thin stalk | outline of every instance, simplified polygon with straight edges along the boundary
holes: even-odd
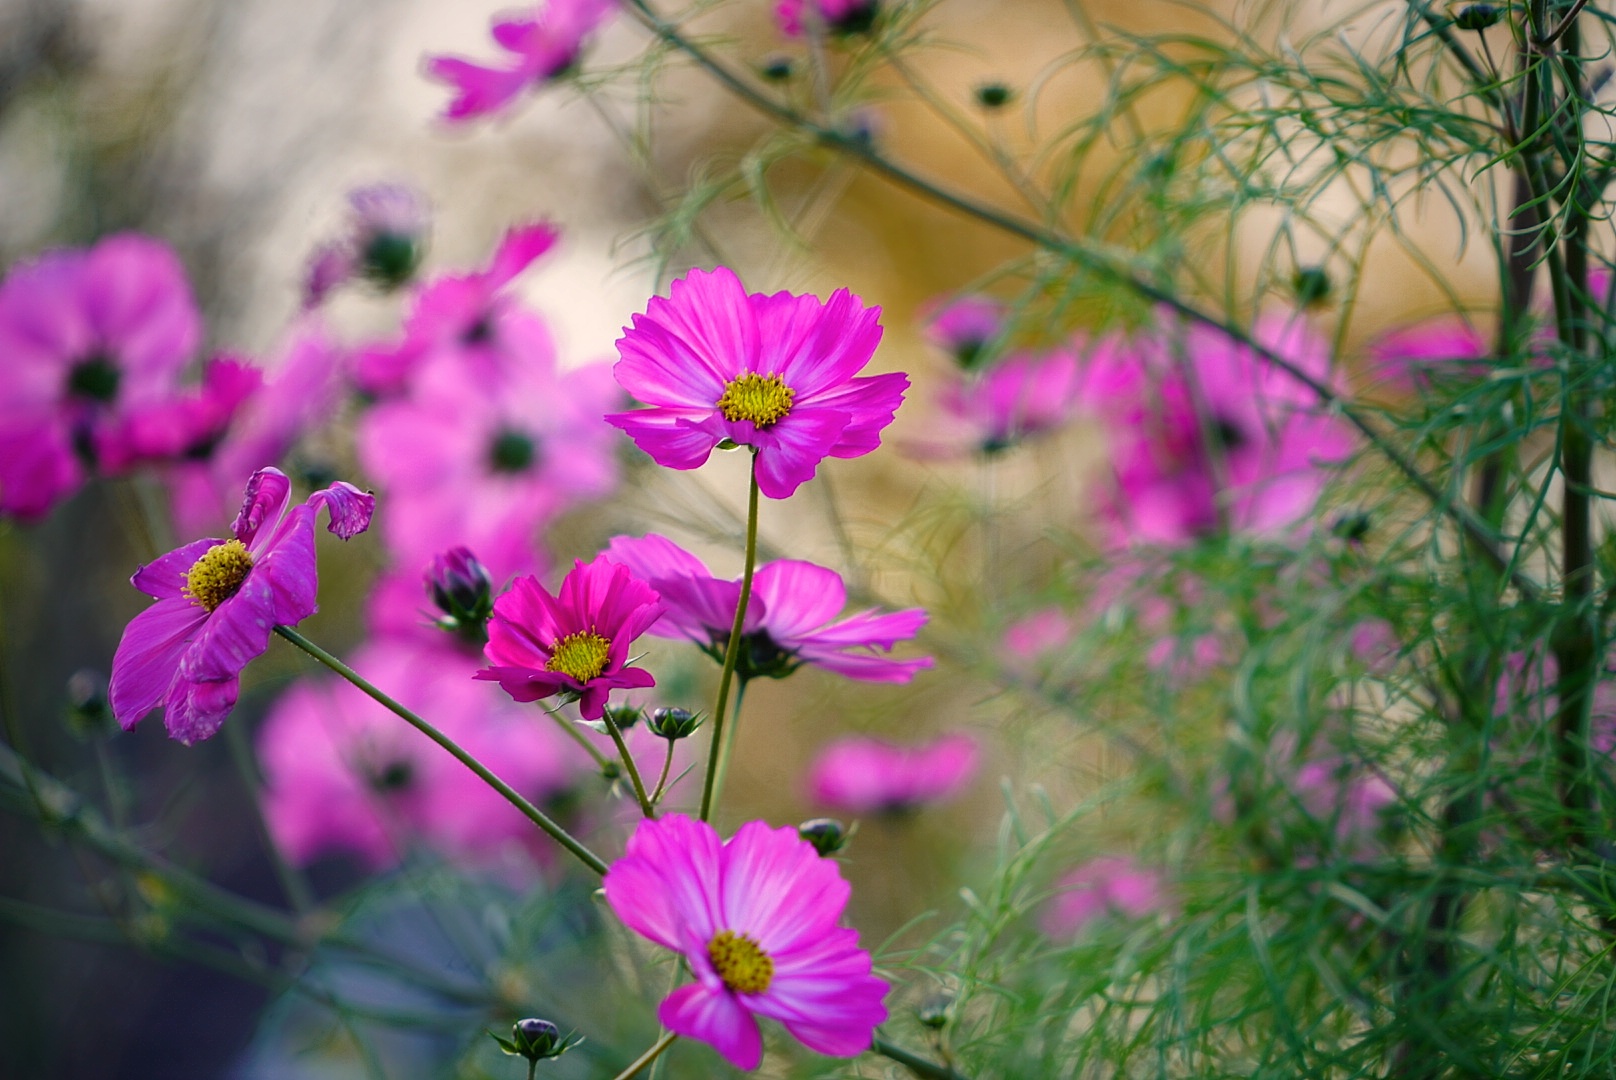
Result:
[[[614,1078],[614,1080],[630,1080],[654,1062],[679,1037],[676,1033],[666,1032],[636,1060]]]
[[[734,705],[730,718],[729,728],[725,733],[717,764],[717,777],[714,787],[714,798],[716,802],[722,795],[736,738],[748,680],[743,678],[736,689]]]
[[[745,556],[741,588],[727,646],[713,718],[708,762],[699,816],[702,821],[710,820],[714,800],[719,761],[724,743],[724,725],[730,690],[738,660],[743,627],[751,593],[756,557],[760,491],[758,486],[756,449],[752,449]]]
[[[1108,251],[998,210],[924,178],[881,155],[874,146],[850,133],[824,126],[750,84],[656,13],[645,0],[620,0],[624,8],[647,29],[691,59],[731,93],[770,118],[813,138],[817,143],[858,162],[872,172],[935,203],[1049,251],[1073,264],[1190,320],[1213,329],[1269,363],[1315,395],[1321,407],[1334,411],[1354,428],[1443,515],[1448,517],[1508,578],[1525,600],[1537,602],[1543,588],[1501,552],[1496,534],[1463,502],[1432,480],[1358,409],[1326,382],[1256,340],[1241,326],[1208,312],[1147,279],[1143,271],[1130,267],[1126,254]]]
[[[894,1044],[877,1034],[872,1039],[871,1051],[902,1065],[915,1075],[923,1080],[969,1080],[965,1076],[954,1069],[919,1056]]]
[[[674,756],[675,740],[665,740],[667,744],[665,756],[660,775],[651,798],[652,805],[659,804],[665,793]]]
[[[644,816],[653,820],[656,816],[654,805],[647,792],[636,764],[630,753],[620,729],[608,710],[603,713],[602,718],[609,734],[613,741],[629,777]]]
[[[604,875],[609,868],[605,862],[470,754],[426,720],[393,699],[334,656],[307,639],[291,627],[276,626],[275,633],[351,683],[374,700],[413,726],[457,759],[566,849],[597,874]]]
[[[541,709],[571,738],[578,743],[595,762],[600,771],[605,775],[611,776],[613,763],[583,734],[577,725],[559,712],[540,702]]]

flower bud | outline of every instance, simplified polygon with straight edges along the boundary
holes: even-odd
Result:
[[[760,72],[763,78],[771,82],[783,82],[788,80],[794,75],[794,69],[791,59],[785,56],[774,56],[766,60],[761,67]]]
[[[620,732],[626,732],[638,722],[645,713],[642,707],[627,704],[609,705],[605,707],[605,715],[610,718]]]
[[[939,1030],[946,1026],[951,1016],[954,1003],[953,995],[943,992],[937,992],[927,997],[916,1009],[916,1017],[920,1024],[928,1029]]]
[[[699,715],[682,708],[657,708],[652,711],[647,725],[651,733],[670,742],[690,736],[701,726],[702,719]]]
[[[798,827],[799,836],[813,846],[820,856],[827,857],[842,849],[846,844],[849,834],[845,827],[838,821],[828,818],[818,818],[803,822]]]
[[[1491,3],[1474,3],[1464,6],[1457,14],[1453,22],[1459,29],[1469,31],[1481,31],[1496,24],[1502,17],[1502,11]]]
[[[1012,89],[1002,82],[993,81],[977,85],[975,92],[975,96],[979,105],[985,109],[996,110],[1006,106],[1014,97]]]
[[[1327,272],[1321,267],[1312,266],[1298,269],[1293,276],[1292,285],[1297,301],[1304,308],[1324,305],[1330,301],[1333,291],[1333,284]]]
[[[525,1057],[531,1062],[558,1057],[580,1041],[571,1034],[562,1037],[557,1026],[549,1021],[537,1018],[527,1018],[513,1024],[510,1040],[489,1033],[508,1055]]]
[[[487,640],[486,625],[492,613],[493,606],[491,581],[486,569],[466,547],[456,547],[434,557],[431,567],[425,576],[426,584],[434,602],[444,614],[436,623],[440,628],[457,633],[479,647]]]

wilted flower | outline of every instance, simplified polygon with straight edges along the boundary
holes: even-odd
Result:
[[[368,528],[375,499],[344,481],[311,495],[303,505],[290,508],[290,481],[272,467],[253,474],[230,538],[197,540],[142,567],[131,579],[136,588],[159,601],[129,622],[114,656],[110,690],[111,709],[126,731],[160,703],[165,707],[165,726],[172,737],[187,744],[214,734],[237,700],[240,670],[265,650],[274,627],[298,623],[316,611],[315,517],[323,506],[329,514],[328,530],[345,540]]]
[[[487,66],[450,56],[428,57],[425,67],[428,75],[450,85],[457,93],[443,114],[450,122],[478,118],[500,110],[526,89],[561,76],[576,66],[589,37],[615,9],[614,0],[548,0],[523,16],[498,16],[491,27],[495,43],[512,56],[501,66]]]
[[[856,814],[901,812],[952,798],[967,786],[977,771],[979,755],[975,741],[966,734],[953,734],[917,747],[899,747],[868,738],[850,737],[835,741],[820,752],[809,769],[808,786],[815,802]]]
[[[835,571],[799,560],[778,560],[756,569],[736,669],[742,679],[785,676],[806,662],[851,678],[879,682],[908,682],[917,671],[932,666],[931,658],[898,660],[876,655],[876,650],[889,651],[898,641],[912,638],[927,621],[921,608],[883,614],[872,609],[832,623],[846,601],[845,585]],[[614,537],[604,556],[629,567],[661,596],[665,612],[649,632],[656,637],[691,639],[722,664],[740,595],[741,582],[715,579],[698,558],[662,536],[653,534],[640,538]]]
[[[657,1017],[668,1030],[712,1044],[734,1067],[750,1070],[762,1062],[761,1036],[754,1016],[773,1017],[811,1050],[832,1056],[853,1057],[869,1048],[875,1027],[887,1018],[883,1000],[889,985],[871,975],[871,957],[859,947],[857,931],[839,926],[851,890],[833,861],[824,859],[790,827],[772,829],[762,821],[748,823],[724,844],[710,825],[678,814],[640,822],[622,858],[613,863],[603,882],[607,901],[619,918],[635,932],[683,956],[696,981],[673,991],[661,1004]]]
[[[115,443],[131,411],[155,406],[175,396],[176,379],[198,345],[203,327],[183,269],[174,253],[159,241],[134,233],[105,238],[89,250],[56,250],[14,267],[0,288],[0,452],[0,514],[37,519],[83,482],[87,467],[106,469],[132,461],[136,455]]]
[[[722,443],[753,447],[760,491],[770,498],[785,499],[813,475],[825,456],[849,458],[872,452],[901,402],[908,378],[900,373],[854,378],[870,360],[881,337],[878,308],[867,308],[844,288],[827,300],[787,293],[748,294],[733,271],[720,267],[712,271],[694,270],[671,284],[669,298],[652,297],[644,315],[637,315],[617,343],[621,358],[613,370],[618,382],[648,409],[608,415],[608,422],[622,429],[661,466],[694,470]]]
[[[587,720],[600,720],[611,690],[655,686],[655,679],[644,669],[627,666],[630,645],[656,621],[663,609],[656,593],[626,567],[599,557],[589,564],[578,561],[554,597],[532,577],[519,578],[495,603],[485,654],[491,666],[478,672],[475,678],[498,682],[516,701],[532,701],[559,694],[577,695],[581,715]]]
[[[1137,920],[1169,906],[1165,877],[1160,870],[1144,867],[1128,856],[1103,856],[1085,863],[1066,874],[1056,886],[1056,894],[1046,907],[1041,920],[1042,929],[1049,937],[1063,939],[1071,937],[1096,920],[1108,914]]]

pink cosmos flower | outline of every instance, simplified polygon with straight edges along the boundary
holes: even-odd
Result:
[[[748,1071],[761,1064],[762,1044],[756,1016],[774,1018],[811,1051],[850,1058],[869,1049],[875,1029],[888,1015],[882,1002],[889,984],[873,976],[870,954],[859,948],[857,931],[839,926],[851,890],[833,860],[824,859],[791,828],[772,829],[762,821],[749,822],[725,843],[710,825],[678,814],[641,822],[603,881],[607,902],[629,929],[683,956],[696,981],[673,991],[659,1006],[659,1020],[670,1031],[711,1044],[734,1067]]]
[[[303,865],[328,852],[350,851],[375,869],[396,863],[409,842],[417,838],[454,861],[483,865],[510,853],[541,857],[549,848],[531,822],[463,765],[349,683],[332,677],[302,680],[276,701],[258,735],[258,750],[266,778],[265,813],[274,840],[291,861]],[[577,753],[551,725],[539,724],[495,689],[471,680],[478,660],[459,649],[447,634],[432,640],[379,640],[365,647],[350,664],[490,766],[523,795],[541,805],[571,788],[575,772],[567,763]]]
[[[121,234],[104,239],[89,250],[54,250],[15,267],[0,286],[0,450],[0,513],[36,520],[83,482],[87,468],[99,467],[103,459],[132,460],[114,441],[127,413],[172,398],[177,377],[195,350],[202,333],[201,320],[179,260],[165,244],[141,235]]]
[[[109,694],[113,714],[126,731],[160,703],[165,708],[165,724],[170,736],[188,745],[215,733],[238,699],[240,670],[266,650],[273,627],[296,624],[315,612],[317,590],[314,523],[322,506],[329,513],[328,531],[345,540],[368,528],[375,499],[343,481],[310,496],[302,506],[290,507],[290,481],[276,469],[262,469],[252,475],[230,538],[194,541],[140,568],[131,580],[135,587],[158,601],[129,622],[114,656]]]
[[[1066,874],[1056,886],[1056,895],[1045,908],[1040,922],[1045,935],[1057,939],[1070,938],[1101,917],[1111,914],[1137,920],[1170,906],[1165,878],[1161,871],[1144,867],[1128,856],[1103,856],[1085,863]]]
[[[945,385],[939,400],[951,420],[950,430],[965,448],[985,454],[998,453],[1038,434],[1058,428],[1074,418],[1081,389],[1078,355],[1066,349],[1042,354],[1021,351],[975,374],[957,374]]]
[[[901,373],[854,378],[870,360],[881,337],[878,308],[867,308],[844,288],[823,302],[813,296],[747,294],[734,272],[722,267],[710,271],[694,270],[671,285],[669,298],[652,297],[644,315],[637,315],[617,343],[621,359],[613,370],[620,385],[651,408],[606,417],[662,466],[690,470],[704,463],[713,449],[726,441],[754,448],[760,490],[770,498],[785,499],[812,476],[825,456],[849,458],[869,453],[880,445],[880,431],[892,420],[909,380]]]
[[[627,664],[630,645],[663,614],[657,594],[626,567],[599,557],[589,564],[578,561],[554,597],[532,577],[519,578],[495,603],[485,655],[492,666],[479,671],[475,678],[498,682],[516,701],[527,702],[559,694],[577,694],[581,716],[592,721],[600,719],[611,690],[655,686],[651,673]]]
[[[373,345],[360,351],[354,362],[354,380],[361,391],[375,397],[393,397],[405,391],[416,371],[434,358],[456,366],[466,380],[484,384],[502,384],[512,370],[521,368],[534,356],[553,356],[554,348],[545,324],[507,291],[506,286],[530,265],[553,248],[560,235],[557,227],[543,221],[508,229],[485,270],[464,274],[438,276],[418,292],[406,321],[404,341],[396,345]]]
[[[1377,374],[1395,389],[1404,392],[1429,385],[1431,375],[1439,373],[1481,372],[1483,360],[1491,353],[1491,346],[1485,335],[1468,321],[1457,316],[1432,319],[1397,329],[1381,336],[1369,346],[1367,352]]]
[[[973,370],[983,360],[986,347],[1003,331],[1006,314],[1004,305],[991,298],[975,295],[966,295],[921,311],[928,341],[949,353],[963,370]]]
[[[836,740],[821,751],[809,769],[808,785],[813,799],[820,804],[854,814],[903,812],[925,804],[945,801],[960,793],[976,774],[979,758],[978,746],[970,736],[958,732],[921,746],[899,747],[872,739],[853,737]]]
[[[496,44],[512,56],[503,65],[487,66],[456,57],[434,56],[426,59],[426,74],[451,86],[457,94],[443,113],[448,121],[462,121],[484,116],[502,109],[525,89],[561,76],[577,64],[587,40],[615,9],[614,0],[548,0],[524,16],[499,16],[491,27]]]
[[[1197,324],[1181,330],[1174,328],[1157,336],[1099,343],[1087,374],[1084,396],[1110,427],[1116,481],[1105,508],[1119,543],[1184,544],[1226,526],[1237,531],[1272,534],[1290,529],[1313,510],[1332,466],[1346,459],[1356,443],[1344,421],[1325,412],[1311,390],[1221,334]],[[1255,339],[1319,379],[1330,380],[1328,347],[1295,318],[1258,320]]]
[[[736,671],[741,678],[784,677],[805,662],[862,681],[903,683],[934,662],[929,658],[898,660],[876,655],[875,650],[888,651],[899,641],[913,638],[928,619],[922,608],[883,614],[872,609],[832,623],[847,601],[841,576],[827,568],[799,560],[778,560],[756,569]],[[660,595],[666,610],[649,632],[656,637],[692,639],[717,661],[723,661],[740,594],[741,581],[716,579],[700,560],[661,535],[651,534],[642,538],[614,537],[604,556],[631,569]]]
[[[1035,610],[1006,626],[1001,642],[1001,654],[1008,668],[1017,674],[1031,675],[1052,664],[1069,646],[1078,628],[1075,618],[1062,608],[1053,606]]]
[[[212,359],[204,366],[201,384],[166,398],[130,408],[121,417],[109,423],[100,463],[108,472],[120,471],[140,462],[198,458],[210,454],[227,433],[240,407],[261,389],[264,373],[243,360],[225,356]]]
[[[349,215],[343,236],[319,246],[312,256],[304,280],[304,307],[317,307],[332,290],[361,276],[388,290],[407,282],[419,264],[430,213],[424,196],[404,184],[378,183],[355,189],[348,194]]]
[[[464,544],[477,552],[496,580],[536,570],[535,536],[557,515],[580,501],[609,495],[617,483],[616,433],[601,420],[605,409],[619,398],[606,364],[593,364],[559,374],[547,338],[524,353],[526,363],[511,366],[503,380],[487,386],[467,378],[458,361],[443,356],[419,369],[406,396],[377,405],[362,418],[358,434],[359,459],[390,501],[385,533],[390,552],[405,566],[418,566],[447,548]]]
[[[873,26],[879,7],[878,0],[779,0],[776,6],[776,18],[782,34],[795,39],[804,35],[806,16],[805,10],[808,3],[814,3],[826,27],[834,34],[849,35],[866,32]]]

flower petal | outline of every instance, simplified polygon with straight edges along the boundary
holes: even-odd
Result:
[[[751,1070],[760,1066],[762,1054],[761,1034],[754,1018],[731,993],[697,984],[681,987],[664,999],[658,1010],[658,1018],[664,1027],[680,1035],[710,1044],[732,1065],[741,1070]]]
[[[773,829],[760,820],[744,825],[724,846],[722,858],[722,901],[726,928],[751,936],[766,953],[773,954],[821,937],[837,925],[852,891],[833,861],[824,859],[790,827]]]
[[[226,542],[222,539],[204,538],[178,548],[139,568],[131,579],[131,583],[146,595],[159,599],[180,599],[193,608],[204,617],[207,612],[191,602],[184,592],[189,572],[196,562],[210,549]]]
[[[185,745],[191,745],[216,733],[234,706],[239,696],[239,680],[233,677],[212,681],[192,681],[182,676],[174,680],[165,705],[164,723],[170,736]]]
[[[289,504],[290,494],[290,480],[278,469],[271,467],[255,471],[248,481],[242,506],[232,527],[233,534],[250,548],[254,548],[254,541],[262,527],[267,523],[272,526],[279,522]]]
[[[115,717],[125,730],[129,730],[164,698],[175,678],[181,658],[191,637],[206,620],[208,613],[201,607],[181,597],[171,597],[158,602],[135,616],[126,627],[114,656],[109,688],[109,701]]]
[[[671,814],[659,819],[642,821],[628,841],[624,856],[612,864],[603,882],[607,902],[622,921],[634,931],[671,950],[683,952],[689,939],[707,942],[723,927],[723,914],[718,889],[722,849],[713,827],[684,815]]]

